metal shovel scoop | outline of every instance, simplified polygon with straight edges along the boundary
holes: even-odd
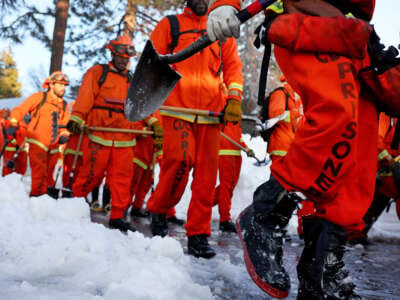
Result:
[[[192,44],[181,51],[174,54],[163,55],[159,55],[149,39],[146,44],[135,70],[128,92],[127,99],[125,103],[125,115],[129,121],[140,121],[156,111],[161,106],[173,89],[181,77],[177,72],[172,69],[169,65],[186,59],[213,43],[209,38],[208,35],[204,35]],[[238,19],[243,23],[276,1],[272,0],[257,0],[237,14]]]

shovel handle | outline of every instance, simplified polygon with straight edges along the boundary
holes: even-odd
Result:
[[[207,34],[197,40],[186,48],[174,54],[162,55],[159,56],[161,60],[167,62],[165,63],[172,64],[184,60],[190,57],[201,50],[207,47],[213,43],[209,38]],[[275,2],[275,0],[257,0],[236,14],[237,18],[239,19],[242,24],[258,13],[267,7]]]
[[[159,110],[164,110],[169,111],[186,113],[199,115],[206,116],[219,117],[223,116],[223,113],[221,112],[210,111],[206,110],[189,108],[178,107],[168,106],[160,106]]]

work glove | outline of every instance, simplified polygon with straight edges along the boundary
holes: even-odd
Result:
[[[247,156],[250,157],[255,157],[255,153],[252,149],[248,148],[247,147],[246,152]]]
[[[237,11],[233,6],[227,5],[222,5],[212,10],[208,17],[207,24],[207,32],[208,36],[212,42],[216,41],[217,39],[225,43],[227,37],[232,37],[239,38],[240,34],[240,22],[236,15]]]
[[[58,144],[63,145],[61,144],[66,144],[68,141],[68,137],[63,135],[62,135],[59,137]]]
[[[394,67],[400,63],[400,58],[396,56],[398,56],[399,52],[394,46],[389,46],[385,51],[385,45],[380,42],[380,38],[375,31],[374,28],[370,35],[368,42],[368,51],[370,55],[371,61],[371,67],[378,73],[382,73],[388,69]]]
[[[235,124],[241,121],[242,116],[241,101],[234,99],[228,99],[225,107],[223,111],[223,123],[225,124],[228,122],[232,122]]]
[[[66,127],[67,127],[67,130],[73,134],[79,134],[82,130],[82,129],[79,123],[73,120],[69,120]]]
[[[161,149],[162,148],[163,140],[163,129],[159,122],[154,122],[151,126],[153,132],[154,143],[154,147]]]
[[[25,123],[26,124],[28,125],[31,121],[31,116],[28,112],[24,117],[23,120]]]
[[[18,128],[14,126],[9,126],[6,130],[6,134],[11,137],[13,138],[17,138],[16,137],[17,130]]]

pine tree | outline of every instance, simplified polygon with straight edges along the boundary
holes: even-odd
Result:
[[[11,49],[7,49],[2,52],[0,59],[0,99],[3,98],[21,97],[21,85],[18,81],[18,71],[16,67],[16,64],[12,56]]]

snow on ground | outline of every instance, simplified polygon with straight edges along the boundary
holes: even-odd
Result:
[[[193,269],[193,257],[185,255],[182,247],[179,242],[172,238],[148,238],[137,232],[124,235],[118,231],[106,229],[103,225],[91,223],[89,209],[85,201],[80,198],[54,200],[46,195],[30,199],[28,195],[30,179],[14,174],[0,178],[0,299],[124,299],[213,299],[207,280],[201,280],[205,285],[199,285],[197,280],[218,272],[220,277],[235,282],[241,282],[247,274],[244,268],[236,265],[230,261],[229,255],[219,254],[212,261],[204,260],[197,264],[201,268]],[[243,163],[241,176],[233,198],[232,211],[233,220],[250,203],[252,194],[256,187],[269,177],[269,167],[254,166],[254,159],[243,156]],[[400,241],[399,224],[393,208],[389,214],[384,213],[371,232],[372,237]],[[246,142],[253,148],[260,159],[265,158],[265,143],[259,138],[251,139],[245,135]],[[178,217],[186,218],[186,211],[190,197],[190,181],[182,200],[176,208]],[[297,220],[294,216],[289,225],[289,233],[296,233]],[[218,209],[214,208],[213,219],[218,220]]]

